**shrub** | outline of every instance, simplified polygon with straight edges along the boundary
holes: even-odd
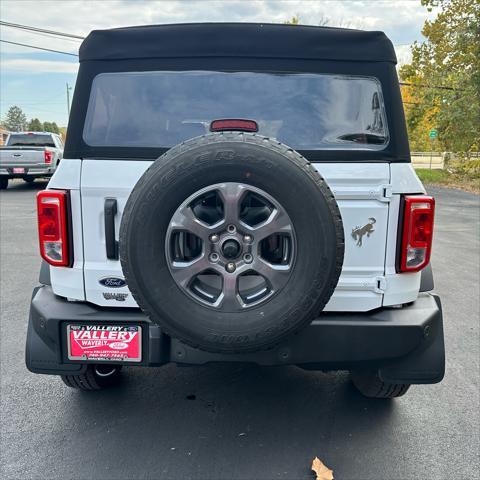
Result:
[[[452,161],[449,165],[449,169],[453,174],[466,177],[472,179],[480,179],[480,159],[469,159],[471,160],[456,161]]]

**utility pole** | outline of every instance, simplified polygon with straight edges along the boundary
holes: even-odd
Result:
[[[67,103],[67,111],[68,117],[69,119],[70,111],[70,91],[72,87],[69,86],[68,81],[66,84]]]

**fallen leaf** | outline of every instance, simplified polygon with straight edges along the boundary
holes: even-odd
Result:
[[[334,480],[333,471],[326,467],[318,457],[314,457],[311,468],[316,474],[316,480]]]

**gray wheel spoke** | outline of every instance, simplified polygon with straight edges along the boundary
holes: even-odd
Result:
[[[176,211],[171,221],[170,225],[173,230],[180,230],[189,232],[194,234],[203,240],[206,240],[211,232],[213,231],[213,227],[208,226],[195,217],[194,213],[190,207],[187,206],[183,208]]]
[[[222,184],[218,191],[222,199],[224,208],[224,222],[227,224],[237,224],[239,219],[240,206],[240,202],[246,190],[242,185],[235,183],[226,183]]]
[[[246,227],[252,234],[257,242],[262,240],[273,234],[279,233],[288,234],[292,234],[292,226],[288,217],[283,211],[276,209],[272,212],[270,217],[263,223],[257,226],[253,227]]]
[[[195,277],[203,271],[211,267],[211,265],[205,255],[204,255],[190,262],[183,262],[175,261],[171,263],[172,271],[172,275],[174,278],[181,286],[186,287],[190,282]]]
[[[265,278],[269,284],[270,287],[273,292],[277,292],[284,287],[288,280],[290,275],[290,265],[273,265],[265,261],[258,257],[251,266],[251,269],[259,274]]]
[[[219,305],[222,310],[229,311],[234,311],[239,309],[242,305],[241,299],[239,298],[238,291],[238,275],[234,274],[224,274],[223,277],[223,287]]]

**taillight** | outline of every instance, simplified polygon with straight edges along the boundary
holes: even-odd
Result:
[[[434,212],[435,202],[433,197],[427,196],[404,196],[404,212],[399,272],[416,272],[422,269],[429,263],[431,254],[434,220]]]
[[[237,131],[254,132],[258,132],[258,126],[257,122],[253,120],[235,119],[219,119],[217,120],[213,120],[210,125],[210,131],[214,132],[221,131]]]
[[[53,156],[53,152],[51,151],[45,150],[44,153],[44,163],[47,164],[51,164],[52,162]]]
[[[45,190],[37,193],[37,207],[39,238],[40,252],[43,259],[53,266],[70,266],[70,256],[68,224],[68,192],[63,190]]]

